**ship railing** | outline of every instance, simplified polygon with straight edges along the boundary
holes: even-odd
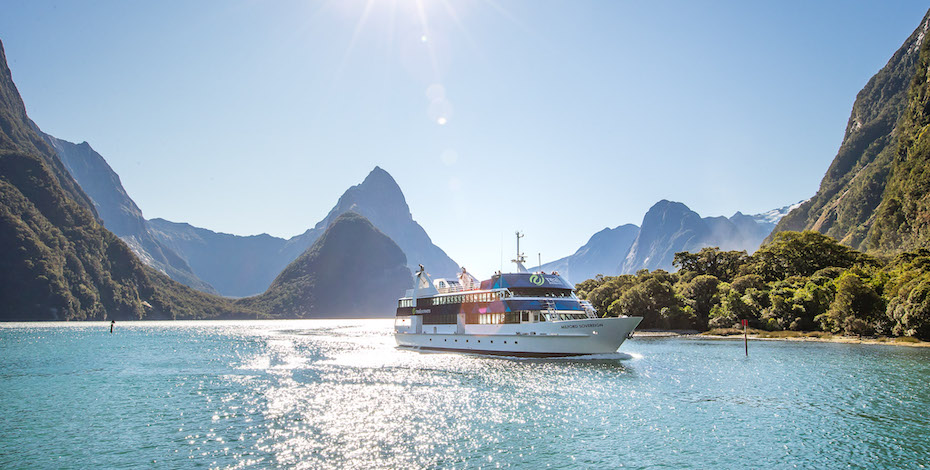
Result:
[[[580,300],[579,302],[581,306],[585,312],[588,318],[597,318],[597,312],[591,303],[587,300]]]
[[[443,294],[448,293],[462,292],[466,290],[463,286],[459,285],[458,285],[446,287],[437,288],[438,292]]]
[[[454,286],[437,288],[438,293],[444,294],[447,293],[468,292],[480,290],[480,287],[473,286],[469,288],[461,285]]]

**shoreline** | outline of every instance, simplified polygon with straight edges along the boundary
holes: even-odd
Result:
[[[752,340],[769,341],[789,341],[835,343],[846,344],[870,344],[913,347],[930,347],[930,341],[924,341],[909,337],[862,337],[835,335],[823,332],[803,332],[799,331],[777,332],[770,332],[759,330],[751,330],[747,337]],[[646,330],[642,331],[634,331],[633,338],[639,337],[646,338],[666,338],[689,337],[717,340],[739,340],[743,338],[742,331],[723,334],[714,334],[715,329],[703,333],[696,330]]]

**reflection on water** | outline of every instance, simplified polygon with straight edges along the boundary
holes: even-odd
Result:
[[[751,343],[750,358],[742,356],[742,343],[671,338],[630,340],[616,354],[556,359],[507,358],[411,351],[395,348],[389,320],[283,322],[123,323],[109,336],[106,324],[0,326],[0,467],[40,467],[207,466],[219,468],[320,467],[358,468],[435,467],[667,467],[910,466],[928,462],[930,351],[896,347],[774,342]]]

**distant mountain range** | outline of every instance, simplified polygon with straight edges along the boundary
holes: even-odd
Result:
[[[697,251],[704,247],[717,246],[724,250],[743,250],[753,253],[775,226],[779,219],[801,203],[750,216],[738,212],[729,218],[723,217],[702,217],[682,203],[663,200],[651,207],[644,216],[641,227],[629,224],[611,229],[607,228],[593,235],[587,243],[570,256],[530,269],[534,270],[557,271],[571,282],[579,282],[599,275],[632,274],[642,269],[673,271],[672,261],[676,252],[685,251]]]
[[[422,263],[436,276],[454,276],[459,266],[441,249],[434,245],[424,229],[413,219],[401,190],[393,178],[381,168],[375,167],[361,184],[349,188],[339,199],[335,206],[324,219],[302,234],[286,239],[266,235],[242,236],[219,233],[185,224],[156,219],[149,221],[150,232],[155,239],[176,252],[189,264],[196,275],[213,286],[223,295],[237,297],[252,295],[265,291],[281,271],[314,243],[337,218],[344,213],[351,211],[363,216],[398,244],[405,254],[411,269]]]
[[[404,252],[393,241],[352,209],[390,211],[401,220],[388,228],[416,243],[430,240],[412,218],[392,178],[378,168],[331,212],[326,221],[300,237],[300,242],[312,245],[307,250],[283,240],[284,249],[295,253],[269,279],[270,288],[260,296],[235,301],[188,287],[169,278],[165,273],[185,280],[199,289],[212,290],[196,276],[184,257],[148,222],[120,184],[119,177],[87,143],[73,144],[45,134],[30,120],[16,88],[0,42],[0,254],[0,321],[243,318],[298,318],[329,316],[391,316],[397,299],[412,282]],[[231,237],[234,250],[253,240],[267,237]],[[425,244],[424,254],[435,256],[442,251]],[[188,227],[191,233],[210,234],[214,232]],[[369,195],[368,188],[383,192]],[[221,246],[213,252],[224,256]],[[408,218],[397,216],[401,210]]]
[[[122,186],[119,177],[100,154],[94,151],[88,143],[75,144],[42,133],[70,174],[89,197],[92,206],[100,216],[107,228],[128,244],[141,260],[179,282],[202,291],[232,297],[244,297],[264,292],[281,271],[312,245],[341,214],[351,211],[363,216],[399,244],[409,260],[410,268],[423,263],[434,275],[452,277],[459,271],[458,265],[433,243],[423,228],[413,219],[403,193],[391,175],[379,167],[375,167],[361,184],[349,188],[323,220],[300,235],[287,239],[267,235],[241,236],[215,232],[187,224],[158,219],[145,220],[141,211]]]

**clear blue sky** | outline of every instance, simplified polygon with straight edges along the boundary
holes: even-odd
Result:
[[[570,254],[600,228],[639,222],[649,207],[662,198],[681,201],[704,216],[760,212],[811,197],[838,149],[855,95],[918,25],[928,6],[925,2],[776,1],[634,2],[377,0],[316,2],[212,1],[94,2],[2,1],[0,32],[15,79],[30,115],[45,132],[76,142],[87,141],[107,159],[147,218],[160,217],[230,233],[294,236],[322,219],[345,189],[360,182],[376,164],[391,172],[404,191],[414,217],[452,258],[483,276],[498,268],[503,237],[506,260],[512,258],[514,229],[525,230],[524,249],[532,262],[541,250],[544,262]]]

